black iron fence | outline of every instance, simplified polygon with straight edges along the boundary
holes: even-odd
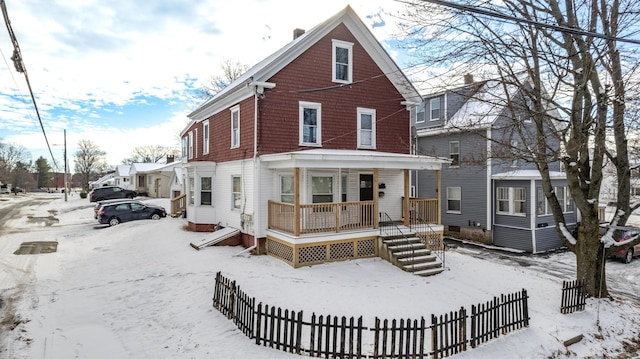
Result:
[[[586,302],[587,295],[586,288],[586,282],[579,280],[572,281],[563,281],[562,291],[561,306],[561,313],[566,314],[584,310]]]
[[[217,272],[213,301],[213,306],[234,323],[248,337],[254,339],[257,344],[288,352],[315,357],[360,359],[365,358],[379,359],[392,358],[402,359],[433,358],[443,358],[468,350],[467,343],[473,348],[498,336],[529,325],[528,306],[527,290],[497,297],[483,304],[473,305],[470,318],[465,308],[440,315],[431,315],[431,323],[427,325],[425,318],[392,320],[376,318],[373,328],[364,326],[362,317],[350,317],[312,314],[309,321],[305,321],[303,311],[294,311],[256,303],[256,299],[243,292],[235,282]],[[468,322],[469,317],[471,321],[469,337]]]

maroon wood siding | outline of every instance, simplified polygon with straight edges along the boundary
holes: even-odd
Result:
[[[316,148],[299,145],[299,101],[321,103],[321,130],[322,148],[357,150],[357,107],[376,109],[376,150],[397,153],[409,153],[409,113],[401,103],[404,99],[346,27],[341,24],[267,81],[277,83],[275,88],[266,90],[264,96],[258,101],[258,151],[260,155]],[[254,98],[250,97],[240,102],[240,148],[231,149],[231,111],[226,109],[210,117],[210,153],[202,156],[202,123],[198,123],[198,155],[189,161],[208,161],[223,162],[253,157],[254,111]],[[340,87],[339,83],[332,82],[332,39],[353,43],[353,84]]]

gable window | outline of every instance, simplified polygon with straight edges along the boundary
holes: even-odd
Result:
[[[329,203],[333,202],[333,176],[312,176],[312,203]]]
[[[501,214],[518,215],[522,215],[526,214],[526,192],[524,188],[516,187],[497,187],[496,192],[497,207],[496,211]]]
[[[241,186],[241,177],[239,176],[232,176],[232,199],[231,197],[232,205],[232,209],[241,209],[241,201],[242,197]]]
[[[231,109],[231,148],[238,148],[240,144],[240,111],[239,106],[236,106]]]
[[[446,191],[447,199],[447,212],[461,213],[461,187],[447,187]]]
[[[188,137],[188,157],[189,159],[193,158],[193,132],[189,132]]]
[[[359,108],[357,109],[358,117],[358,135],[357,133],[358,148],[365,148],[374,149],[376,145],[375,141],[376,135],[376,111],[373,109]]]
[[[205,154],[205,155],[209,153],[209,122],[208,120],[204,122],[203,127],[203,154]]]
[[[450,141],[449,144],[449,156],[452,161],[450,165],[451,166],[459,166],[460,145],[458,141]]]
[[[201,180],[200,202],[201,205],[211,205],[212,203],[212,177],[201,177],[200,182]]]
[[[306,145],[319,146],[321,143],[321,104],[308,102],[299,102],[300,130],[299,134],[300,138],[300,145]]]
[[[281,202],[286,203],[294,203],[294,177],[291,175],[282,175],[280,178],[280,192]]]
[[[434,98],[430,100],[430,118],[432,121],[437,120],[440,118],[440,98]]]
[[[332,61],[333,65],[332,74],[332,82],[348,83],[352,83],[352,53],[353,43],[337,40],[332,40]]]

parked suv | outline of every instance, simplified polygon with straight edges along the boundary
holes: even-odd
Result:
[[[100,208],[97,219],[100,224],[107,224],[110,226],[114,226],[120,223],[129,221],[149,219],[156,220],[166,217],[166,211],[162,206],[147,204],[143,204],[136,201],[127,201],[104,205]]]
[[[106,186],[104,187],[95,188],[90,194],[89,197],[90,202],[96,202],[108,199],[116,199],[127,198],[131,199],[139,195],[136,191],[124,189],[120,187],[116,186]]]

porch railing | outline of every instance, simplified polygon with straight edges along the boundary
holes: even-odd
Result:
[[[437,223],[437,199],[410,199],[410,214],[409,227],[416,232],[417,235],[420,239],[430,251],[438,256],[442,262],[444,267],[446,267],[445,254],[445,246],[443,238],[431,228],[430,224]]]
[[[178,216],[183,213],[186,209],[186,194],[181,194],[183,195],[178,196],[173,199],[171,199],[171,216],[174,217]]]
[[[268,216],[269,228],[291,233],[295,235],[313,233],[336,232],[366,228],[375,228],[376,223],[373,210],[374,206],[372,201],[302,204],[299,205],[299,213],[296,213],[294,204],[272,201],[268,201]]]
[[[410,221],[417,221],[421,223],[426,223],[439,224],[439,212],[438,199],[424,198],[409,198]]]

